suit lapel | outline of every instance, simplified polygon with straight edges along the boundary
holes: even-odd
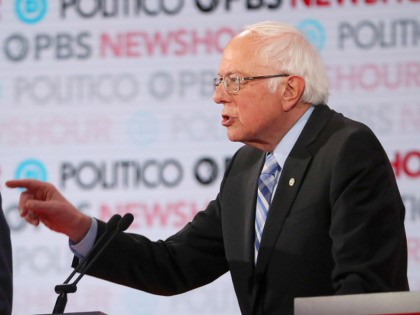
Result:
[[[255,193],[247,194],[244,198],[244,204],[240,206],[244,212],[244,222],[240,225],[242,230],[238,235],[243,235],[242,252],[243,257],[246,257],[250,261],[254,261],[254,238],[255,228],[254,224],[255,220],[255,213],[257,193],[258,178],[262,168],[265,157],[262,153],[258,163],[253,164],[251,171],[249,173],[249,177],[246,181],[246,186],[245,191],[253,192]]]
[[[249,309],[251,308],[250,299],[253,293],[254,265],[254,224],[258,178],[263,165],[265,156],[263,152],[246,146],[240,153],[240,157],[236,159],[231,170],[229,170],[228,180],[223,184],[223,195],[228,197],[221,199],[223,209],[229,209],[229,211],[223,211],[223,218],[222,223],[226,255],[231,267],[231,275],[235,285],[235,289],[242,306],[247,305]]]
[[[312,157],[310,156],[304,159],[288,158],[286,162],[280,178],[272,204],[270,208],[262,237],[260,249],[259,250],[256,273],[263,271],[273,250],[275,243],[282,228],[285,220],[303,180],[306,169]]]
[[[260,285],[262,276],[265,271],[276,242],[281,232],[285,220],[291,208],[305,177],[306,171],[313,157],[310,148],[310,144],[317,139],[318,135],[334,112],[325,105],[318,105],[309,119],[286,161],[281,174],[274,198],[269,211],[263,234],[259,251],[257,264],[255,268],[255,279],[252,305],[255,312],[255,306],[257,308]]]

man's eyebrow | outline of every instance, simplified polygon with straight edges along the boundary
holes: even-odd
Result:
[[[222,75],[219,73],[217,74],[222,77],[226,76],[235,75],[239,75],[241,74],[237,71],[232,71],[228,72],[226,74]]]

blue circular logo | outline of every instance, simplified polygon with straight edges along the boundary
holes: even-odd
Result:
[[[297,26],[305,36],[310,43],[316,47],[319,51],[323,49],[325,45],[326,39],[326,33],[324,28],[323,25],[316,20],[310,19],[309,19],[302,22]]]
[[[16,0],[15,5],[16,14],[20,20],[24,22],[29,24],[33,24],[38,22],[42,20],[45,16],[47,11],[47,0]]]
[[[33,159],[29,159],[20,163],[15,173],[15,178],[18,179],[35,179],[43,181],[47,181],[47,170],[44,164],[38,160]]]

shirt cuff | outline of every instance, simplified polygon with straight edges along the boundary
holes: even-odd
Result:
[[[98,223],[96,219],[92,218],[92,222],[89,230],[85,237],[78,243],[75,243],[70,240],[69,241],[69,246],[74,255],[80,259],[84,258],[89,251],[93,246],[94,245],[97,234],[98,227]]]

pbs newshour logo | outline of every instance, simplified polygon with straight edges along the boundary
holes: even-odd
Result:
[[[47,0],[15,0],[15,12],[19,20],[25,23],[30,24],[34,24],[39,22],[43,20],[48,10],[48,4]]]

